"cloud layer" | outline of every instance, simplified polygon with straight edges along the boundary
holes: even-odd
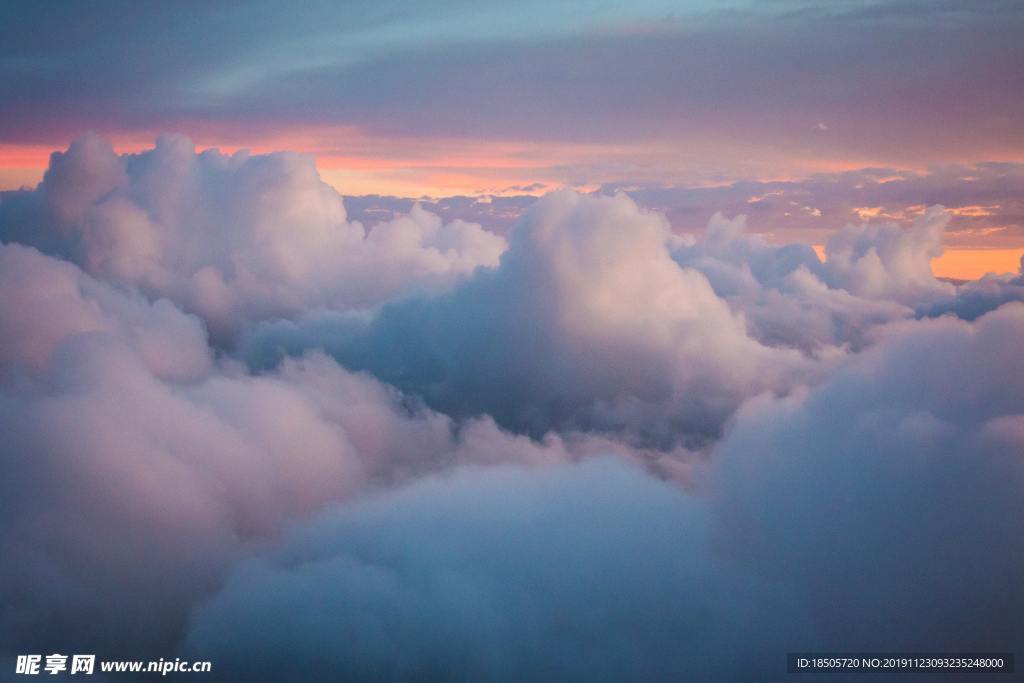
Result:
[[[1024,547],[1018,536],[1024,481],[1024,363],[1005,342],[1024,333],[1024,306],[1014,305],[970,323],[946,319],[902,326],[811,392],[783,399],[761,398],[745,406],[716,448],[699,495],[689,495],[615,461],[591,462],[538,473],[514,469],[464,471],[333,512],[298,531],[265,558],[237,567],[223,591],[197,615],[190,632],[189,652],[213,653],[252,680],[302,680],[336,673],[353,678],[619,679],[634,676],[666,681],[688,676],[726,680],[781,676],[785,651],[955,651],[971,648],[1010,652],[1022,646]]]
[[[945,205],[950,215],[944,242],[947,246],[973,248],[1019,248],[1024,236],[1024,164],[1012,162],[931,166],[927,171],[912,171],[895,168],[867,168],[837,172],[820,172],[801,179],[746,181],[693,186],[685,183],[620,181],[601,184],[600,193],[612,195],[624,191],[640,205],[666,215],[676,232],[701,234],[714,214],[747,215],[749,230],[782,241],[799,241],[820,245],[849,222],[910,225],[935,204]],[[462,218],[506,233],[537,197],[518,193],[520,188],[510,187],[498,195],[445,197],[425,202],[424,206],[448,220]],[[351,216],[379,219],[408,212],[415,200],[373,195],[345,198]]]
[[[416,208],[368,228],[348,218],[341,196],[321,182],[310,159],[297,155],[197,154],[187,139],[167,135],[146,153],[120,156],[91,134],[55,156],[41,186],[0,198],[0,556],[0,653],[82,651],[114,656],[210,658],[224,680],[624,678],[772,679],[792,650],[1012,650],[1022,647],[1024,549],[1015,530],[1024,512],[1024,364],[1015,343],[1024,335],[1024,286],[1018,273],[957,285],[935,279],[928,263],[940,251],[950,213],[932,207],[910,224],[850,224],[830,237],[824,261],[805,243],[771,244],[748,232],[744,218],[716,215],[697,238],[675,234],[666,218],[626,196],[556,192],[537,200],[506,235]]]
[[[705,276],[696,270],[680,268],[668,251],[672,237],[662,216],[642,211],[627,197],[598,198],[565,192],[548,195],[523,217],[497,270],[483,270],[441,297],[409,299],[386,306],[364,331],[335,351],[343,361],[364,368],[404,389],[424,396],[431,404],[458,416],[486,412],[505,425],[537,435],[556,428],[627,429],[654,435],[665,429],[712,436],[743,397],[773,389],[781,391],[804,373],[804,360],[796,351],[766,347],[749,336],[743,318],[718,297]]]
[[[211,653],[250,680],[300,681],[335,676],[360,680],[378,679],[613,680],[638,676],[654,681],[691,676],[737,677],[757,670],[728,656],[737,634],[756,631],[765,623],[743,579],[707,555],[708,515],[701,503],[671,486],[614,461],[592,461],[584,465],[539,472],[507,468],[462,471],[444,479],[427,479],[392,495],[337,511],[298,533],[268,557],[238,568],[216,599],[199,613],[190,633],[188,652]],[[778,631],[754,647],[782,646],[785,641]]]

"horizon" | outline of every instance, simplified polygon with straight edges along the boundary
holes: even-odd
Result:
[[[373,6],[308,3],[298,10],[264,2],[218,9],[201,3],[143,9],[115,1],[94,6],[10,4],[0,71],[7,105],[0,109],[0,191],[38,184],[51,154],[91,129],[112,142],[118,153],[143,151],[162,133],[185,133],[201,149],[302,152],[315,156],[322,178],[344,196],[408,199],[536,195],[565,187],[596,193],[623,188],[643,204],[668,214],[676,231],[694,233],[717,211],[748,214],[751,228],[780,244],[793,238],[817,245],[847,222],[901,220],[909,210],[940,203],[955,213],[939,275],[963,279],[1006,270],[1010,249],[1024,249],[1024,136],[1020,33],[1024,26],[1020,5],[1008,0],[963,3],[904,0],[669,2],[649,0],[635,4],[576,0],[515,6],[451,2],[427,10],[392,2]],[[689,196],[699,189],[783,185],[818,202],[785,209],[738,206],[735,197],[712,198],[696,212]],[[850,178],[900,181],[867,203]],[[814,196],[825,183],[833,186],[828,197]]]

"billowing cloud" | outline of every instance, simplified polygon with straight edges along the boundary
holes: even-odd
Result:
[[[442,295],[391,302],[374,318],[332,315],[266,324],[245,336],[245,353],[257,366],[271,362],[281,350],[327,349],[346,364],[366,369],[452,415],[490,414],[506,427],[539,435],[551,429],[590,429],[631,434],[642,442],[668,444],[681,438],[692,446],[717,435],[722,424],[742,401],[761,392],[785,393],[799,384],[814,383],[846,350],[865,347],[877,326],[913,317],[957,298],[957,287],[934,277],[929,261],[942,252],[942,236],[950,214],[935,206],[907,228],[894,224],[849,224],[828,241],[824,263],[807,244],[771,245],[745,230],[745,218],[727,219],[717,213],[700,239],[690,240],[673,235],[662,216],[641,210],[625,195],[606,197],[564,192],[550,194],[530,208],[510,235],[511,245],[497,269],[481,271]]]
[[[827,240],[823,262],[806,243],[771,245],[758,235],[748,234],[746,215],[729,219],[715,213],[701,239],[680,241],[672,256],[681,265],[697,269],[706,275],[717,293],[745,316],[752,334],[766,344],[791,346],[815,353],[827,352],[830,346],[860,348],[869,342],[877,326],[912,317],[937,317],[948,313],[970,321],[1009,302],[1024,300],[1024,282],[1020,274],[994,274],[955,285],[935,277],[929,262],[943,253],[943,241],[953,213],[933,205],[908,225],[872,222],[846,225]]]
[[[910,316],[913,309],[898,302],[878,296],[858,296],[866,287],[852,275],[864,270],[864,263],[877,264],[871,274],[894,287],[907,287],[906,275],[889,268],[893,261],[908,262],[913,278],[920,277],[931,286],[922,285],[928,292],[948,286],[936,281],[928,268],[928,253],[914,253],[918,241],[909,241],[901,260],[895,253],[899,249],[882,244],[887,262],[878,261],[879,237],[896,242],[901,232],[895,225],[882,228],[848,225],[844,230],[841,243],[831,245],[824,264],[810,246],[800,243],[769,245],[761,236],[748,234],[745,215],[729,219],[719,213],[714,215],[700,239],[680,242],[672,251],[673,258],[682,266],[699,270],[708,278],[716,293],[746,318],[751,334],[767,345],[797,348],[809,353],[827,355],[830,349],[845,346],[860,347],[865,341],[865,335],[875,326]],[[862,253],[853,256],[851,244],[858,244]],[[927,279],[920,275],[920,269],[927,271]],[[855,293],[847,282],[859,288]]]
[[[136,155],[117,156],[107,142],[90,133],[54,157],[40,188],[9,195],[0,205],[0,240],[22,242],[75,261],[91,274],[116,283],[135,286],[153,297],[165,297],[203,318],[217,341],[230,340],[244,322],[292,315],[316,307],[344,309],[370,308],[403,291],[442,288],[481,265],[495,265],[506,244],[503,238],[459,219],[445,225],[434,215],[416,206],[407,214],[367,229],[362,224],[348,221],[341,195],[321,181],[311,156],[285,153],[253,157],[244,152],[226,156],[212,150],[197,154],[188,138],[163,135],[152,150]]]
[[[1024,414],[1024,363],[1006,340],[1024,335],[1024,307],[1015,304],[970,323],[948,319],[906,323],[813,391],[785,398],[760,398],[744,407],[718,446],[695,496],[614,462],[594,462],[543,472],[501,468],[424,480],[398,492],[333,511],[295,533],[266,555],[236,568],[221,593],[195,615],[186,650],[195,657],[216,657],[232,672],[249,680],[305,680],[333,675],[354,679],[485,678],[494,680],[624,678],[667,680],[688,676],[721,680],[780,677],[786,651],[1012,651],[1021,647],[1020,616],[1024,607],[1024,547],[1016,530],[1024,510]]]
[[[0,331],[5,342],[0,360],[0,466],[3,470],[0,554],[14,559],[0,568],[1,632],[9,648],[102,649],[108,652],[167,654],[194,603],[214,589],[229,566],[294,523],[333,503],[462,464],[518,463],[535,467],[573,461],[598,453],[615,453],[682,481],[687,478],[687,453],[645,452],[585,434],[552,435],[540,443],[503,432],[489,419],[457,423],[367,375],[352,373],[321,354],[286,362],[272,372],[254,376],[232,358],[215,360],[199,321],[163,299],[151,304],[138,294],[96,281],[76,266],[19,245],[1,245],[0,282],[12,292],[0,302]]]
[[[930,260],[942,254],[942,236],[950,216],[938,206],[931,208],[920,218],[907,228],[891,225],[848,226],[831,237],[826,243],[826,274],[831,282],[853,294],[872,299],[885,299],[907,304],[919,304],[950,296],[955,290],[951,284],[938,281],[931,271]]]
[[[738,679],[756,675],[762,670],[729,650],[749,655],[754,649],[768,661],[786,644],[787,627],[771,630],[747,580],[708,554],[710,519],[702,503],[665,483],[615,461],[595,461],[582,465],[541,472],[510,468],[464,471],[443,479],[427,479],[395,494],[338,510],[296,533],[269,556],[240,566],[215,599],[196,614],[185,650],[196,658],[215,658],[233,675],[252,681],[299,681],[338,677],[348,680],[486,679],[491,680],[669,680],[689,677]]]
[[[948,318],[903,324],[816,390],[800,396],[752,402],[743,408],[716,453],[713,477],[721,543],[741,563],[759,573],[801,586],[825,647],[851,651],[906,650],[956,651],[982,646],[991,651],[1018,651],[1023,644],[1020,616],[1024,607],[1024,544],[1016,529],[1024,512],[1024,363],[1011,342],[1024,332],[1024,305],[1012,304],[970,323]]]
[[[54,362],[61,345],[67,338],[92,332],[105,332],[128,343],[152,373],[161,378],[185,380],[201,376],[210,369],[212,355],[207,346],[206,332],[199,320],[182,312],[165,299],[151,303],[139,294],[123,291],[89,276],[72,264],[45,256],[32,248],[12,244],[0,246],[0,288],[5,294],[0,303],[0,335],[5,341],[0,350],[0,373],[45,372]]]
[[[551,428],[624,429],[657,441],[670,442],[681,434],[712,436],[743,398],[762,391],[783,391],[810,372],[803,357],[793,350],[764,346],[748,335],[745,320],[718,297],[705,275],[694,269],[682,268],[671,258],[670,245],[674,240],[663,217],[640,209],[628,197],[589,197],[566,191],[549,195],[532,208],[513,232],[509,249],[496,270],[483,270],[440,297],[410,299],[386,305],[364,330],[318,336],[315,324],[297,345],[328,347],[345,363],[369,370],[384,380],[425,397],[431,405],[456,415],[491,414],[501,423],[539,436]],[[294,325],[268,326],[248,344],[261,350],[296,345]]]

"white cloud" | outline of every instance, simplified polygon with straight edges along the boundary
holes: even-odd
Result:
[[[205,331],[199,320],[182,312],[167,300],[148,301],[140,295],[123,291],[89,276],[73,265],[44,255],[33,249],[14,244],[0,246],[0,289],[5,293],[0,302],[0,337],[5,341],[0,347],[0,372],[44,372],[62,345],[69,338],[93,332],[107,332],[126,342],[137,351],[149,370],[161,378],[185,380],[201,376],[207,372],[212,362]]]
[[[214,359],[198,319],[181,312],[165,299],[151,304],[138,295],[97,281],[75,266],[19,245],[1,245],[0,284],[8,294],[0,302],[0,431],[4,436],[0,451],[0,555],[13,559],[0,567],[4,609],[0,617],[0,632],[11,649],[111,648],[127,656],[166,655],[192,606],[215,588],[231,564],[325,506],[461,464],[522,463],[540,467],[575,460],[596,452],[621,454],[678,478],[686,478],[685,453],[647,453],[583,434],[550,437],[541,444],[500,431],[489,418],[458,424],[368,375],[351,373],[321,354],[285,362],[273,371],[254,376],[232,358]]]
[[[826,274],[830,283],[865,298],[886,299],[908,304],[919,304],[950,296],[954,291],[953,285],[936,279],[931,269],[930,260],[942,255],[942,234],[949,222],[951,216],[938,205],[930,208],[907,228],[891,224],[848,225],[826,241]]]
[[[303,326],[267,326],[247,341],[251,349],[301,346],[328,347],[342,362],[366,369],[408,391],[422,395],[433,406],[456,415],[491,414],[502,424],[539,435],[552,428],[626,431],[653,443],[671,443],[683,436],[710,438],[743,399],[762,391],[784,391],[813,374],[812,363],[794,350],[767,347],[749,336],[745,319],[720,298],[700,271],[680,267],[672,258],[668,244],[675,243],[662,216],[641,210],[628,197],[590,197],[563,190],[539,200],[512,234],[510,246],[496,270],[483,270],[442,296],[412,298],[385,306],[362,331],[358,321],[337,318],[332,330],[314,320]]]
[[[716,453],[712,476],[721,523],[721,542],[742,564],[803,589],[825,648],[854,651],[957,651],[980,645],[991,651],[1020,650],[1019,616],[1024,608],[1024,546],[1016,529],[1024,513],[1024,430],[1024,362],[1008,341],[1024,335],[1024,305],[1010,305],[970,323],[948,318],[902,324],[815,390],[801,396],[752,402],[743,408]]]
[[[341,195],[320,180],[312,157],[287,152],[255,157],[243,152],[227,156],[211,150],[196,155],[192,142],[181,136],[162,136],[152,151],[118,157],[107,142],[88,134],[63,153],[55,154],[42,185],[0,206],[0,239],[21,241],[74,260],[94,276],[139,288],[152,297],[166,297],[205,319],[217,341],[229,342],[245,322],[293,315],[312,307],[341,309],[372,308],[391,296],[411,290],[443,288],[478,266],[493,266],[506,245],[503,238],[462,220],[443,225],[438,217],[420,208],[368,230],[360,223],[347,221]]]
[[[910,307],[889,299],[865,298],[842,287],[831,274],[833,270],[844,271],[849,258],[843,253],[841,266],[831,261],[822,263],[810,245],[797,243],[770,245],[758,236],[747,234],[746,217],[741,215],[731,219],[715,213],[701,239],[675,247],[673,257],[680,265],[697,269],[706,275],[717,293],[737,311],[745,315],[752,335],[766,345],[793,347],[818,355],[829,355],[830,347],[863,346],[866,334],[875,326],[911,316],[913,312]],[[865,249],[873,249],[873,235],[864,235]],[[869,229],[849,226],[846,231],[850,235]]]

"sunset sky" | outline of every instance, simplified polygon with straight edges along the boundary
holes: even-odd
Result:
[[[958,211],[948,245],[955,249],[1000,249],[986,255],[949,253],[938,267],[950,276],[980,276],[987,262],[1000,271],[1024,249],[1024,49],[1021,4],[1008,0],[964,2],[897,0],[672,2],[664,0],[491,3],[445,0],[435,3],[304,3],[300,8],[269,2],[140,5],[136,3],[7,3],[0,12],[0,190],[38,183],[50,154],[89,129],[107,137],[119,151],[141,151],[162,131],[188,134],[200,148],[301,151],[315,155],[322,177],[344,194],[420,197],[537,195],[561,187],[659,192],[665,211],[686,207],[675,228],[686,232],[701,227],[715,210],[745,210],[754,229],[777,238],[798,229],[815,244],[850,220],[898,218],[910,208],[939,203]],[[696,210],[684,195],[695,190],[765,182],[780,183],[797,196],[790,209],[707,204]],[[921,187],[871,193],[846,178],[867,173],[872,187],[911,178]],[[807,195],[804,183],[833,183],[828,196]]]

